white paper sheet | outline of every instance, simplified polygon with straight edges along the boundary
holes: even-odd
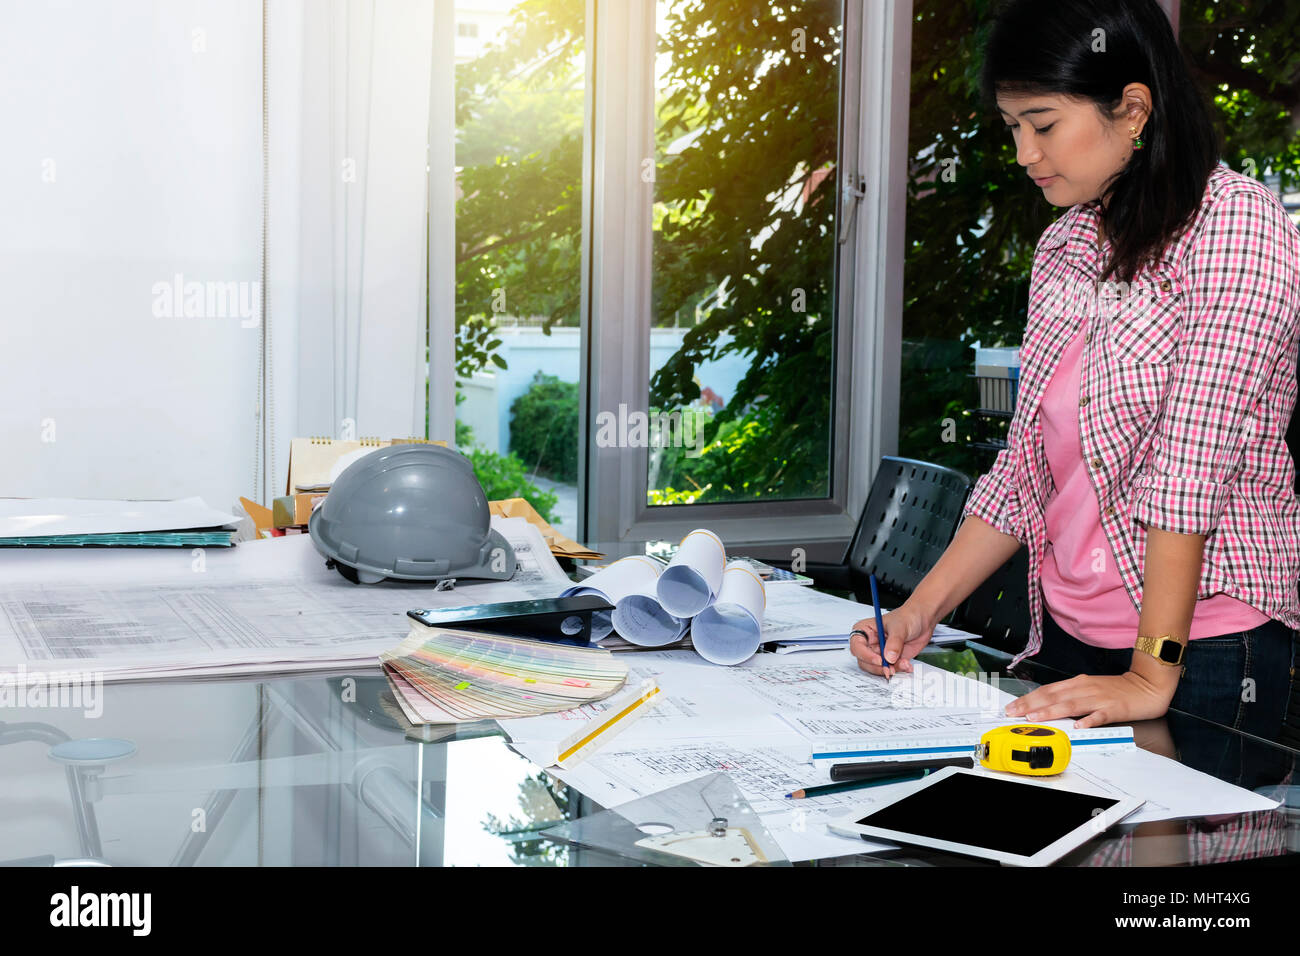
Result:
[[[720,769],[728,770],[792,861],[856,854],[887,845],[847,839],[826,831],[824,823],[885,795],[886,788],[873,788],[865,798],[860,791],[790,802],[783,795],[799,787],[829,783],[828,770],[809,764],[809,739],[789,725],[789,715],[810,706],[818,713],[847,715],[864,709],[876,713],[898,701],[904,707],[946,673],[922,665],[911,675],[896,675],[892,682],[860,671],[847,653],[825,653],[793,661],[773,655],[758,655],[735,667],[717,667],[686,651],[659,651],[638,655],[629,669],[629,685],[653,677],[663,699],[655,708],[577,768],[558,772],[559,777],[608,807]],[[500,722],[520,752],[545,767],[553,761],[555,742],[574,731],[575,721],[592,719],[605,704],[601,701],[578,711]]]
[[[769,588],[763,626],[763,640],[804,642],[816,638],[841,640],[847,642],[849,632],[857,621],[872,615],[871,607],[808,588]]]
[[[503,535],[511,545],[516,557],[517,564],[515,573],[508,583],[524,590],[529,598],[554,598],[572,583],[562,570],[542,535],[540,529],[522,517],[505,517],[493,515],[491,519],[491,527]],[[467,582],[463,586],[479,586],[475,582]]]
[[[937,624],[931,637],[931,644],[942,645],[961,643],[967,640],[982,640],[979,635],[964,631],[942,624]]]
[[[870,605],[862,604],[809,588],[769,588],[762,635],[763,643],[782,642],[788,649],[778,646],[778,651],[787,653],[819,649],[847,649],[849,642],[848,634],[859,620],[874,618],[874,610]],[[943,625],[937,625],[931,643],[940,645],[980,639],[977,635]]]
[[[685,633],[690,621],[671,615],[659,602],[653,589],[640,593],[627,594],[617,602],[611,616],[613,626],[620,636],[632,644],[644,647],[660,647],[678,641]]]
[[[702,611],[715,600],[721,585],[726,558],[724,545],[717,535],[705,529],[696,529],[687,534],[669,563],[657,579],[656,594],[659,602],[668,613],[678,618],[689,619]]]
[[[629,655],[628,687],[637,687],[653,680],[660,690],[655,706],[618,737],[620,745],[660,742],[721,735],[758,737],[788,734],[792,731],[759,696],[739,692],[725,671],[686,651],[653,651]],[[514,741],[532,741],[555,744],[574,731],[575,727],[606,713],[611,703],[606,699],[569,712],[498,722]]]
[[[901,717],[916,713],[915,701],[933,705],[936,685],[973,683],[919,663],[915,672],[895,675],[892,682],[860,671],[846,652],[828,652],[792,660],[771,655],[758,655],[735,667],[718,667],[689,652],[671,650],[639,653],[629,662],[629,686],[653,679],[660,689],[661,703],[620,736],[620,742],[656,742],[720,736],[801,734],[802,729],[789,723],[804,712],[817,719],[835,718],[859,719],[864,715],[891,713]],[[557,742],[573,730],[575,721],[589,720],[603,712],[604,701],[581,709],[559,714],[500,722],[514,741]],[[963,694],[953,708],[928,707],[923,711],[931,716],[970,713],[982,698]],[[997,699],[1000,706],[1013,698],[1005,693]]]
[[[837,736],[924,736],[951,729],[969,730],[982,724],[1014,722],[1001,713],[994,717],[984,703],[994,699],[1002,706],[1014,696],[992,685],[977,682],[918,663],[915,673],[895,675],[892,681],[862,672],[844,651],[786,657],[762,654],[734,667],[715,667],[686,651],[645,653],[630,669],[629,681],[653,675],[665,699],[660,706],[578,767],[553,773],[606,808],[718,770],[727,770],[792,861],[863,853],[874,845],[829,833],[823,824],[888,798],[907,783],[835,794],[803,801],[786,801],[784,794],[796,788],[829,782],[828,769],[810,764],[811,742]],[[1269,809],[1278,803],[1177,763],[1134,748],[1109,752],[1077,751],[1070,768],[1058,780],[1060,786],[1131,794],[1148,802],[1129,822]],[[589,716],[577,711],[501,723],[520,752],[544,766],[550,762],[555,743]],[[1069,731],[1072,721],[1049,722]]]
[[[600,753],[573,769],[552,771],[557,777],[607,808],[719,771],[726,771],[791,862],[856,854],[891,847],[888,843],[846,839],[827,830],[825,825],[856,809],[886,798],[899,784],[791,801],[784,795],[805,786],[830,783],[828,774],[805,765],[798,755],[801,742],[794,736],[769,741],[741,743],[723,738],[625,750],[622,738],[614,742],[612,751]],[[527,757],[534,759],[528,747],[516,747]]]
[[[746,561],[731,561],[726,565],[716,601],[702,611],[691,621],[692,646],[708,661],[721,665],[735,665],[752,657],[759,649],[766,602],[764,584]]]
[[[1136,747],[1109,752],[1077,752],[1068,768],[1059,777],[1043,778],[1058,782],[1060,786],[1081,789],[1089,785],[1100,788],[1105,792],[1117,792],[1143,797],[1147,802],[1132,815],[1125,818],[1125,823],[1139,823],[1186,817],[1268,810],[1275,808],[1280,802],[1191,769],[1169,758]]]
[[[355,663],[373,664],[377,654],[399,642],[408,630],[407,610],[417,607],[447,607],[555,596],[567,580],[535,528],[524,521],[503,520],[500,528],[515,550],[520,564],[513,581],[462,584],[450,590],[407,584],[354,585],[329,568],[306,535],[286,536],[223,549],[185,551],[180,555],[122,555],[115,552],[66,552],[31,563],[29,554],[0,553],[0,673],[74,668],[103,673],[105,680],[333,667]]]
[[[210,507],[199,497],[165,501],[130,501],[126,500],[45,498],[35,499],[0,498],[0,537],[42,537],[46,536],[180,530],[209,527],[234,526],[238,520],[235,516]]]
[[[854,713],[813,713],[789,715],[784,718],[790,727],[810,740],[828,740],[862,738],[881,736],[933,734],[965,730],[1000,721],[993,721],[987,711],[977,709],[961,710],[922,707],[912,710],[906,709],[894,710],[880,709]]]
[[[652,593],[658,577],[663,567],[661,563],[645,555],[632,555],[618,560],[594,573],[580,584],[568,587],[561,593],[563,597],[591,594],[598,596],[611,605],[615,605],[626,596],[636,593]],[[612,611],[599,611],[592,614],[592,642],[607,638],[613,629]]]

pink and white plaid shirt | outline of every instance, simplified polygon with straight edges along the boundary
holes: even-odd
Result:
[[[1017,404],[1005,449],[975,485],[964,510],[1029,546],[1030,640],[1012,664],[1039,651],[1042,638],[1041,568],[1046,547],[1045,502],[1054,486],[1043,443],[1038,405],[1073,332],[1086,327],[1080,391],[1080,440],[1101,509],[1100,520],[1127,591],[1140,612],[1147,525],[1174,532],[1207,534],[1197,598],[1225,592],[1293,628],[1300,628],[1300,505],[1294,491],[1294,466],[1284,438],[1296,399],[1300,320],[1300,235],[1275,197],[1263,185],[1220,164],[1211,174],[1199,212],[1187,230],[1126,288],[1118,282],[1099,283],[1103,251],[1097,248],[1098,212],[1089,204],[1076,205],[1044,231],[1035,250]]]

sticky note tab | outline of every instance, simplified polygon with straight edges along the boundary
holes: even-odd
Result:
[[[459,690],[463,690],[469,688],[470,686],[469,682],[463,681],[455,685],[455,689]]]
[[[577,687],[587,687],[591,686],[589,681],[582,681],[571,678],[565,678],[563,682],[564,684]]]

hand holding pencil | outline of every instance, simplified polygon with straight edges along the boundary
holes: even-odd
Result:
[[[882,663],[877,626],[873,616],[854,623],[850,639],[850,651],[858,661],[860,669],[870,673],[891,677],[896,672],[912,672],[911,659],[927,646],[933,636],[934,624],[927,616],[906,602],[895,610],[883,615],[882,620],[885,636],[885,659]]]

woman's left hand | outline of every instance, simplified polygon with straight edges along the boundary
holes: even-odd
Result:
[[[1006,715],[1037,722],[1079,716],[1074,725],[1078,729],[1159,717],[1166,713],[1177,686],[1177,680],[1156,683],[1132,671],[1120,675],[1082,675],[1042,686],[1007,705]]]

